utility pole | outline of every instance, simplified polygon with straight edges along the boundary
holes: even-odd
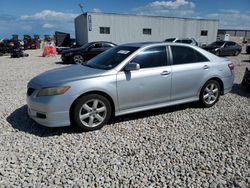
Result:
[[[82,3],[80,3],[78,4],[80,8],[82,13],[84,13],[83,10],[84,4]]]

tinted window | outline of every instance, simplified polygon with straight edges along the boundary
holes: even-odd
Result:
[[[120,46],[118,46],[110,49],[104,52],[90,60],[89,60],[85,66],[86,66],[98,69],[103,69],[107,70],[111,69],[115,67],[128,57],[130,55],[138,49],[138,47]]]
[[[174,38],[168,38],[170,39],[166,39],[165,42],[172,42],[176,39]]]
[[[92,48],[101,48],[102,46],[102,44],[100,43],[97,43],[93,44],[89,47]]]
[[[207,58],[197,51],[193,49],[188,47],[178,46],[171,46],[173,58],[173,63],[174,65],[185,64],[199,62],[203,62],[210,61]]]
[[[179,40],[176,40],[176,43],[181,43],[183,41]]]
[[[156,47],[150,48],[138,54],[131,62],[132,62],[140,64],[140,68],[144,68],[157,67],[164,66],[167,64],[166,47],[164,46],[160,46],[162,47]]]
[[[192,42],[192,40],[184,39],[183,38],[182,43],[191,44]]]
[[[234,46],[236,44],[233,42],[227,42],[226,45],[229,46]]]
[[[217,41],[211,44],[213,46],[221,46],[226,42],[221,41]]]

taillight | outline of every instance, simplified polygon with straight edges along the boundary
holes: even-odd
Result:
[[[234,66],[235,67],[233,63],[229,63],[231,64],[228,64],[228,66],[231,71],[234,70]]]

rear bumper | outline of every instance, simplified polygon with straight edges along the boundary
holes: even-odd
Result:
[[[232,90],[234,81],[234,74],[231,75],[233,76],[222,78],[223,84],[224,86],[223,95],[228,93]]]

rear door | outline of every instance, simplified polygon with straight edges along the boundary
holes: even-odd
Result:
[[[197,94],[206,77],[207,77],[208,71],[210,68],[210,61],[198,51],[190,47],[184,46],[177,46],[172,45],[171,47],[172,65],[172,88],[171,99],[174,101],[178,100],[191,98],[197,96]]]

